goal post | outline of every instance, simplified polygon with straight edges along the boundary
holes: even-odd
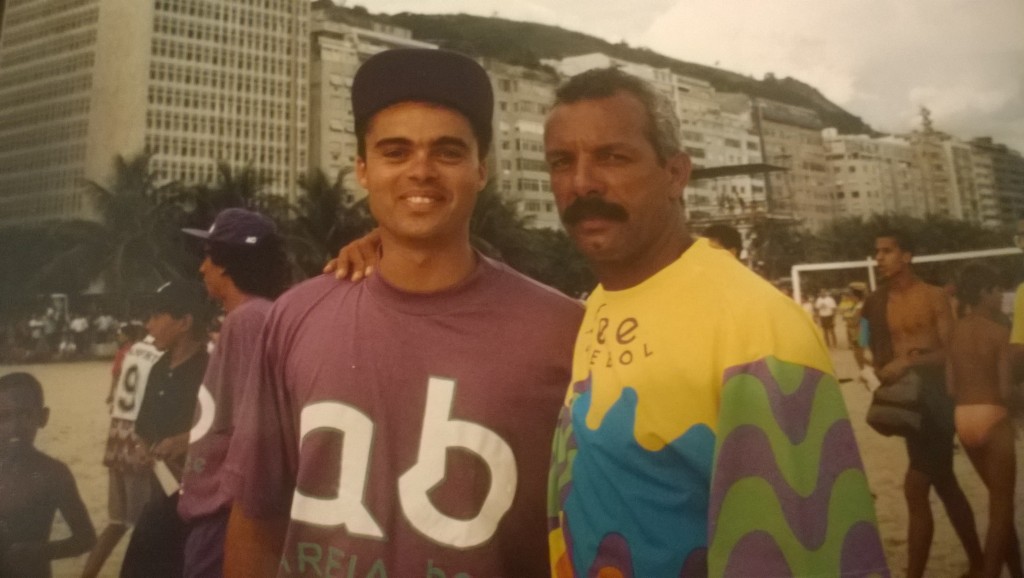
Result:
[[[798,303],[802,303],[801,273],[805,272],[852,269],[867,269],[870,290],[875,291],[877,284],[875,269],[877,262],[869,257],[863,260],[823,263],[795,264],[791,269],[791,277],[793,288],[793,297]],[[967,259],[1010,256],[1024,254],[1020,248],[1014,247],[968,251],[930,255],[913,256],[912,263],[923,263],[962,260]]]

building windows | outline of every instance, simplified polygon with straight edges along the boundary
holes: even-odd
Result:
[[[516,161],[517,169],[520,170],[540,172],[545,172],[547,169],[547,163],[543,161],[525,158],[518,158]]]
[[[543,142],[529,139],[516,139],[516,150],[529,152],[544,153],[544,147]],[[546,170],[546,165],[545,167],[540,170]]]

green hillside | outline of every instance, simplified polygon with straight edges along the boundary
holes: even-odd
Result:
[[[403,13],[392,15],[372,15],[359,5],[351,9],[339,8],[350,20],[376,20],[410,29],[416,39],[434,43],[443,47],[478,56],[489,57],[513,64],[542,69],[540,60],[600,52],[622,59],[670,69],[680,74],[706,80],[721,92],[740,92],[816,110],[826,125],[838,128],[840,132],[850,134],[875,132],[865,122],[830,101],[813,87],[790,77],[778,79],[769,74],[763,81],[718,68],[673,59],[644,48],[632,47],[624,43],[611,43],[595,37],[554,26],[462,14],[434,15]]]

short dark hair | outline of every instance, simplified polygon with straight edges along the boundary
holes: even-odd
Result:
[[[27,393],[32,403],[40,408],[44,407],[44,397],[42,385],[33,375],[25,372],[13,372],[0,377],[0,393],[16,390],[22,390]]]
[[[914,240],[909,234],[902,230],[896,229],[884,229],[875,235],[876,240],[880,238],[892,238],[901,251],[912,254],[916,254],[916,246]]]
[[[974,306],[980,302],[982,292],[996,288],[1000,286],[1000,278],[998,272],[985,264],[974,262],[966,265],[961,269],[957,278],[956,289],[956,297],[963,304]]]
[[[257,246],[231,245],[213,242],[206,243],[206,252],[213,263],[223,268],[238,289],[244,293],[274,300],[291,284],[290,266],[280,236],[275,235],[266,238]]]
[[[738,254],[742,252],[742,238],[738,230],[726,224],[715,224],[706,228],[703,233],[703,236],[714,240],[722,247],[728,250],[735,250]]]
[[[661,164],[682,151],[680,136],[680,125],[671,100],[645,81],[616,68],[601,68],[589,70],[572,77],[556,90],[554,106],[571,104],[581,101],[608,98],[621,91],[628,93],[638,99],[644,107],[648,122],[645,131]]]

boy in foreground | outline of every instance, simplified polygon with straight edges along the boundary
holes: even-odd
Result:
[[[76,556],[88,551],[96,541],[94,528],[78,492],[73,475],[65,464],[42,453],[34,445],[36,434],[48,422],[49,410],[44,404],[42,387],[34,377],[27,373],[11,373],[0,378],[0,576],[17,576],[21,578],[50,577],[50,560]],[[58,509],[70,528],[71,536],[63,540],[49,541],[54,515]]]

